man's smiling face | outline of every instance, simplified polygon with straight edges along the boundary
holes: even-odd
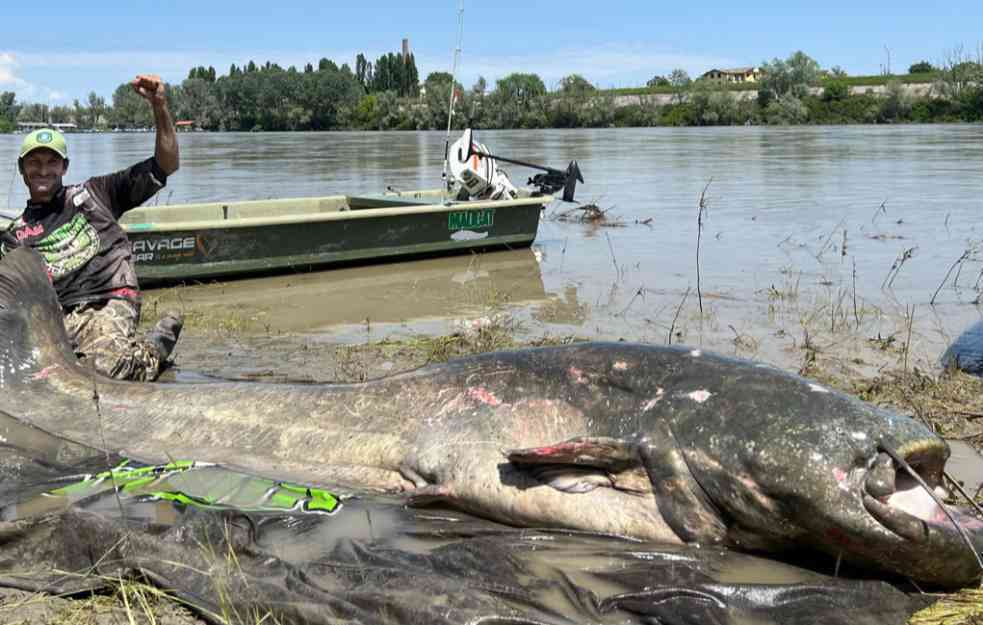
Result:
[[[32,151],[23,157],[21,164],[21,171],[25,183],[29,190],[32,202],[49,202],[62,187],[62,179],[68,168],[68,161],[52,150],[45,148],[40,148]]]

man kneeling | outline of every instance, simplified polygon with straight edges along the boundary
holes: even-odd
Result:
[[[123,213],[144,203],[166,184],[167,177],[179,169],[179,156],[175,130],[166,103],[164,83],[155,75],[138,75],[131,83],[135,91],[150,103],[156,122],[155,156],[116,173],[94,177],[79,185],[63,186],[62,179],[69,166],[66,139],[54,129],[35,130],[23,140],[17,164],[31,196],[24,211],[3,234],[0,255],[17,245],[29,246],[41,253],[65,315],[65,325],[79,359],[112,378],[145,381],[156,379],[172,353],[184,322],[180,313],[167,313],[145,338],[136,337],[141,301],[130,243],[118,220]]]

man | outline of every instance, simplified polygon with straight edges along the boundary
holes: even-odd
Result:
[[[91,178],[80,185],[63,186],[62,179],[70,165],[65,138],[52,128],[34,131],[23,140],[17,164],[30,193],[25,211],[4,233],[0,254],[17,245],[27,245],[41,253],[63,309],[66,329],[81,360],[105,375],[119,379],[146,381],[156,379],[171,353],[184,323],[180,313],[167,313],[145,338],[136,337],[141,301],[129,240],[117,220],[123,213],[143,203],[165,186],[167,177],[179,169],[179,155],[175,129],[167,107],[164,84],[157,75],[139,75],[130,83],[136,92],[148,101],[154,113],[156,132],[155,156],[116,173]]]

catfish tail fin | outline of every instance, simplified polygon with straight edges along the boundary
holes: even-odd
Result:
[[[62,310],[48,276],[44,262],[36,252],[26,247],[18,247],[0,259],[0,393],[18,390],[26,383],[43,377],[54,367],[73,369],[79,365],[65,329]]]

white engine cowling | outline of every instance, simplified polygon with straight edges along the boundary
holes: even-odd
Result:
[[[489,153],[484,145],[473,142],[471,129],[467,129],[460,138],[451,145],[447,157],[453,185],[457,185],[466,190],[470,199],[497,199],[517,197],[518,193],[505,171],[498,168],[495,159],[480,156],[471,152]]]

